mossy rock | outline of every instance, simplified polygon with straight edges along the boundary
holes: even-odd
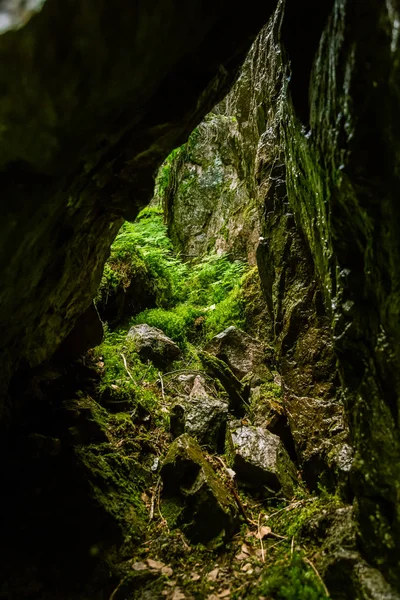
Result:
[[[180,527],[193,542],[209,542],[219,536],[229,538],[237,528],[239,521],[238,509],[233,496],[228,488],[219,478],[208,461],[197,442],[187,434],[183,434],[175,440],[171,446],[162,466],[161,473],[163,484],[163,492],[162,509],[165,517],[171,527]]]

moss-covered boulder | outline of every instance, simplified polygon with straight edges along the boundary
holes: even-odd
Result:
[[[165,367],[180,357],[181,351],[175,342],[166,336],[163,331],[155,327],[152,327],[146,324],[139,324],[131,327],[126,338],[133,341],[136,350],[141,359],[144,361],[150,360],[156,367]]]
[[[259,427],[254,427],[232,422],[228,430],[227,437],[227,451],[230,465],[236,473],[237,481],[246,487],[254,491],[261,496],[268,496],[281,493],[289,499],[293,497],[293,486],[296,480],[296,470],[279,438],[270,432]]]
[[[163,515],[172,527],[180,527],[190,539],[196,542],[207,542],[221,535],[227,540],[237,528],[239,521],[238,509],[233,495],[215,472],[197,442],[187,434],[183,434],[174,441],[170,448],[161,468],[161,475],[163,483],[163,494],[162,509]]]

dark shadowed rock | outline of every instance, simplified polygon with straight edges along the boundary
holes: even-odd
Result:
[[[273,382],[267,382],[251,389],[250,394],[249,403],[251,407],[251,412],[252,424],[266,429],[280,438],[293,461],[297,458],[292,434],[290,429],[286,412],[282,400],[280,392],[280,385]],[[278,380],[278,375],[274,377]]]
[[[366,562],[360,554],[357,543],[358,530],[353,509],[350,505],[341,508],[324,510],[311,517],[302,528],[302,534],[319,546],[319,550],[316,554],[316,565],[328,588],[332,598],[340,600],[399,600],[400,596],[387,582],[379,571]]]
[[[184,432],[192,436],[202,445],[207,446],[210,450],[223,452],[228,414],[228,404],[209,395],[205,389],[201,381],[201,376],[196,376],[193,387],[189,397],[185,400],[173,406],[171,410],[170,421],[170,430],[173,436],[177,437]]]
[[[150,360],[156,367],[164,367],[180,357],[181,352],[178,346],[159,329],[145,324],[132,326],[128,333],[127,338],[134,341],[136,349],[141,359],[145,361]]]
[[[259,427],[246,426],[235,422],[229,426],[227,438],[227,450],[232,468],[236,472],[238,482],[262,495],[269,495],[281,492],[289,499],[293,496],[293,484],[296,479],[296,471],[280,439],[273,434]]]
[[[207,373],[219,381],[228,395],[229,399],[229,408],[235,415],[239,417],[244,415],[249,395],[249,386],[241,383],[232,372],[225,362],[207,352],[201,351],[198,355]]]
[[[103,338],[103,325],[95,306],[92,302],[89,307],[78,319],[74,327],[59,347],[55,356],[56,360],[74,359],[85,353],[89,349],[94,347],[100,344]]]
[[[233,497],[228,489],[216,475],[196,441],[187,434],[183,434],[173,442],[161,468],[161,475],[163,483],[163,494],[162,513],[172,527],[180,526],[192,542],[207,542],[222,534],[226,537],[232,535],[238,524],[238,510]]]
[[[216,336],[206,345],[205,350],[225,362],[230,368],[238,379],[241,379],[250,372],[266,378],[269,374],[269,370],[266,364],[266,350],[265,345],[238,328],[231,326]]]

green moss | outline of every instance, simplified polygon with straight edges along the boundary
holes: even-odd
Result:
[[[257,590],[253,590],[247,597],[251,600],[258,600],[261,594],[279,600],[323,600],[328,598],[320,581],[311,567],[303,559],[301,553],[295,552],[292,557],[287,557],[276,563],[267,567],[262,574],[262,580]]]
[[[163,516],[167,522],[170,528],[174,528],[179,526],[180,522],[180,517],[184,510],[182,503],[183,502],[175,497],[167,497],[163,499],[161,505],[161,511]]]

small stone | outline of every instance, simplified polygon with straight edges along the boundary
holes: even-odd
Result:
[[[171,527],[179,526],[191,541],[196,543],[209,541],[222,534],[224,538],[231,536],[239,524],[239,516],[236,502],[229,490],[216,474],[197,442],[187,434],[183,434],[172,443],[161,469],[161,477],[163,481],[163,504],[161,508],[163,514]]]
[[[159,329],[145,324],[132,326],[128,333],[127,338],[134,340],[136,349],[141,359],[145,361],[150,360],[156,367],[163,368],[178,358],[181,354],[179,347]]]
[[[286,497],[291,498],[293,494],[293,484],[296,479],[296,471],[280,439],[270,432],[259,427],[246,426],[234,421],[230,426],[227,441],[227,452],[230,457],[231,465],[236,473],[237,481],[246,487],[256,489],[266,496],[282,491]]]
[[[170,421],[170,430],[173,437],[177,437],[185,432],[192,436],[203,446],[207,446],[210,450],[219,452],[223,451],[228,415],[228,404],[217,399],[209,396],[203,385],[202,378],[196,376],[189,398],[174,405],[171,410]]]
[[[148,558],[147,561],[148,566],[153,569],[157,570],[161,570],[162,569],[165,567],[164,563]]]

